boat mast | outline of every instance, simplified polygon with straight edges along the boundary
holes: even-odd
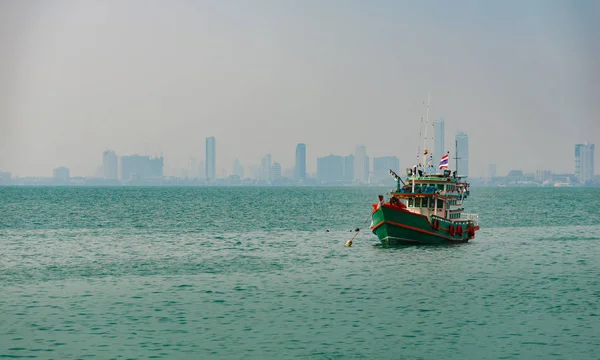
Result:
[[[424,142],[424,156],[423,154],[424,160],[424,165],[423,163],[425,174],[427,173],[427,156],[428,152],[427,147],[427,139],[428,121],[430,102],[430,93],[428,93],[428,97],[426,111],[425,132],[423,140]]]
[[[458,159],[459,161],[460,157],[458,157],[457,145],[457,141],[455,138],[455,155],[454,159],[456,160],[455,163],[455,170],[457,175],[459,174],[458,171]]]

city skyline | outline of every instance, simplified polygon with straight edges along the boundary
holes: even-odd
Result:
[[[188,157],[187,168],[172,169],[178,173],[171,173],[165,165],[165,158],[144,154],[119,155],[112,149],[103,150],[101,166],[97,167],[94,175],[87,175],[75,174],[70,177],[82,177],[129,180],[131,174],[155,177],[180,177],[205,179],[209,181],[234,175],[243,178],[245,173],[252,177],[254,168],[257,172],[256,178],[264,180],[271,180],[273,176],[272,171],[272,165],[278,165],[277,177],[287,177],[297,182],[299,181],[297,169],[298,164],[306,161],[306,144],[300,143],[296,145],[295,156],[295,163],[290,166],[283,165],[279,162],[272,162],[272,154],[265,154],[256,166],[256,163],[244,164],[236,157],[230,171],[226,171],[226,166],[221,166],[215,161],[216,149],[216,137],[209,137],[205,139],[207,152],[205,169],[205,162],[197,163],[194,157]],[[380,176],[382,172],[381,165],[377,165],[377,160],[395,171],[402,171],[397,165],[401,162],[399,157],[391,155],[381,156],[368,156],[366,146],[357,144],[352,154],[342,156],[344,179],[366,183],[372,175]],[[510,168],[507,173],[517,171],[533,174],[543,170],[558,174],[572,174],[581,184],[590,181],[596,176],[594,162],[594,143],[574,144],[575,150],[572,166],[573,171],[557,171],[553,168]],[[468,133],[459,130],[456,134],[456,151],[450,162],[450,169],[455,169],[457,162],[460,170],[466,167],[467,171],[459,170],[460,176],[469,176],[469,158]],[[304,180],[310,175],[316,177],[319,167],[319,160],[333,156],[340,157],[340,155],[329,154],[329,156],[316,156],[317,169],[309,172],[304,169]],[[486,174],[475,176],[480,178],[487,177],[494,177],[497,170],[497,164],[487,164]],[[62,174],[66,171],[70,174],[70,166],[53,166],[52,173],[54,178],[58,169]],[[416,162],[407,161],[402,163],[404,167],[412,167]],[[5,170],[1,174],[11,174],[14,178],[23,177]],[[438,162],[434,162],[434,167],[437,171]],[[32,177],[47,177],[43,174]],[[347,174],[352,174],[350,178],[346,178]],[[215,169],[208,172],[209,167]],[[220,169],[218,177],[216,169]],[[355,168],[360,169],[355,174]],[[289,170],[289,176],[284,175]],[[128,170],[124,170],[124,164]],[[450,154],[454,152],[447,150]],[[503,172],[499,171],[501,177]],[[358,153],[359,157],[354,156]]]
[[[573,173],[573,144],[600,143],[600,84],[593,75],[600,60],[600,45],[594,38],[600,31],[598,2],[556,3],[533,0],[523,4],[512,0],[475,6],[468,2],[384,2],[378,5],[356,2],[279,2],[259,1],[247,3],[180,2],[163,4],[134,1],[85,4],[68,0],[53,2],[1,2],[0,7],[0,49],[6,58],[0,110],[0,170],[19,176],[50,175],[56,166],[68,166],[72,176],[87,176],[97,173],[98,155],[108,148],[120,154],[164,154],[166,170],[188,168],[188,157],[206,158],[202,140],[209,135],[219,139],[216,177],[237,158],[244,164],[253,164],[265,154],[271,153],[285,169],[295,162],[293,144],[304,143],[311,149],[305,168],[314,173],[318,156],[353,153],[357,144],[366,145],[369,157],[398,156],[402,165],[411,162],[420,144],[419,126],[426,113],[427,94],[432,93],[428,120],[444,118],[446,135],[464,129],[469,135],[469,176],[485,176],[489,163],[495,163],[499,174],[515,168],[553,168],[556,172]],[[600,168],[599,157],[594,158],[596,169]],[[73,56],[73,49],[86,49]]]
[[[98,170],[95,177],[85,177],[71,176],[69,168],[62,166],[53,169],[52,177],[28,178],[13,177],[10,173],[0,171],[0,185],[101,186],[159,185],[174,186],[192,186],[215,185],[246,186],[265,185],[280,186],[307,185],[311,186],[320,185],[388,185],[392,183],[389,169],[402,174],[399,160],[396,156],[372,157],[364,156],[365,180],[361,180],[354,172],[356,162],[353,154],[343,156],[330,154],[316,159],[318,165],[316,173],[312,173],[303,180],[297,178],[296,168],[284,168],[276,161],[272,161],[271,154],[267,154],[262,158],[260,166],[248,165],[249,176],[244,176],[244,167],[237,158],[233,163],[231,176],[223,168],[219,177],[213,179],[206,176],[203,161],[199,165],[194,158],[189,158],[189,169],[182,169],[182,177],[164,175],[164,158],[145,155],[128,155],[118,156],[112,149],[103,152],[103,164]],[[593,161],[595,148],[594,144],[575,144],[573,163],[575,173],[556,173],[549,169],[538,169],[529,172],[518,169],[510,170],[507,175],[496,174],[496,164],[489,164],[487,176],[467,180],[474,186],[552,186],[558,187],[569,186],[600,186],[600,175],[594,175]],[[360,158],[366,153],[366,149],[362,144],[355,148]],[[113,178],[116,165],[120,168],[118,179]],[[296,148],[306,150],[306,144],[298,144]],[[468,157],[459,156],[458,161],[468,161]],[[464,132],[458,132],[456,138],[465,137]],[[459,146],[459,153],[463,150],[465,144]],[[211,142],[215,144],[215,138],[210,138]]]
[[[107,149],[102,153],[102,164],[91,178],[131,180],[133,174],[138,178],[148,178],[177,177],[201,179],[211,182],[231,176],[244,177],[246,167],[236,158],[233,162],[230,172],[221,167],[220,176],[210,175],[216,171],[208,168],[216,168],[214,157],[216,153],[216,138],[210,137],[205,139],[207,151],[206,161],[212,165],[206,167],[204,162],[197,163],[196,158],[192,157],[188,158],[188,167],[181,170],[180,174],[170,174],[164,171],[164,157],[134,154],[118,156],[115,151]],[[311,172],[310,177],[319,178],[319,172],[335,174],[331,176],[325,175],[330,179],[368,183],[374,178],[381,179],[389,170],[401,172],[400,161],[398,156],[369,157],[365,145],[356,145],[354,153],[347,155],[331,155],[317,157],[317,172]],[[268,181],[281,178],[286,178],[300,184],[310,176],[305,171],[306,153],[306,144],[298,143],[295,151],[296,161],[293,167],[283,167],[279,162],[273,161],[270,153],[263,156],[258,165],[248,164],[249,177]],[[595,144],[574,144],[573,173],[561,173],[569,174],[581,184],[593,181],[595,176],[594,163]],[[469,160],[468,133],[457,131],[455,139],[456,154],[448,169],[460,169],[458,175],[468,177]],[[552,170],[535,168],[535,179],[551,174],[556,174]],[[57,179],[56,172],[70,174],[70,169],[63,165],[53,169],[53,177]],[[496,164],[488,164],[487,178],[496,177]],[[514,172],[533,174],[533,169],[511,169],[507,176]],[[431,153],[426,150],[424,155],[430,163]],[[410,167],[416,164],[408,162],[405,166]],[[438,172],[437,161],[433,171]],[[0,172],[4,176],[11,172]],[[334,170],[325,169],[330,165]],[[423,166],[429,168],[429,163]]]

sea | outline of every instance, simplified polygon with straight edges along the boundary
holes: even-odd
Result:
[[[351,187],[0,187],[0,358],[73,359],[550,359],[600,359],[600,188],[472,188],[464,211],[479,214],[480,229],[470,243],[453,245],[384,247],[369,229],[371,205],[390,188]],[[360,228],[351,248],[343,246]]]

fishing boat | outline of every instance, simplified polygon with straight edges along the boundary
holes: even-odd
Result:
[[[407,244],[428,244],[461,243],[467,242],[475,237],[475,233],[479,230],[477,214],[465,213],[463,205],[470,195],[470,186],[465,177],[458,175],[458,160],[455,171],[449,170],[449,151],[442,157],[438,168],[433,168],[433,154],[426,151],[426,141],[424,145],[423,164],[419,162],[420,149],[417,153],[417,165],[407,169],[405,181],[390,168],[390,174],[395,177],[397,184],[396,188],[390,192],[388,201],[381,195],[378,204],[373,204],[373,210],[371,214],[372,221],[370,227],[372,231],[384,245]],[[430,162],[426,162],[428,153]]]

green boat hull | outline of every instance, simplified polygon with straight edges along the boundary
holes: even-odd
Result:
[[[454,221],[438,218],[439,224],[438,228],[431,218],[424,215],[412,213],[407,210],[387,206],[375,210],[372,214],[372,223],[371,228],[374,233],[384,245],[415,244],[443,244],[462,243],[466,242],[474,237],[474,233],[477,228],[469,221]],[[471,232],[469,232],[469,224],[471,227]]]

